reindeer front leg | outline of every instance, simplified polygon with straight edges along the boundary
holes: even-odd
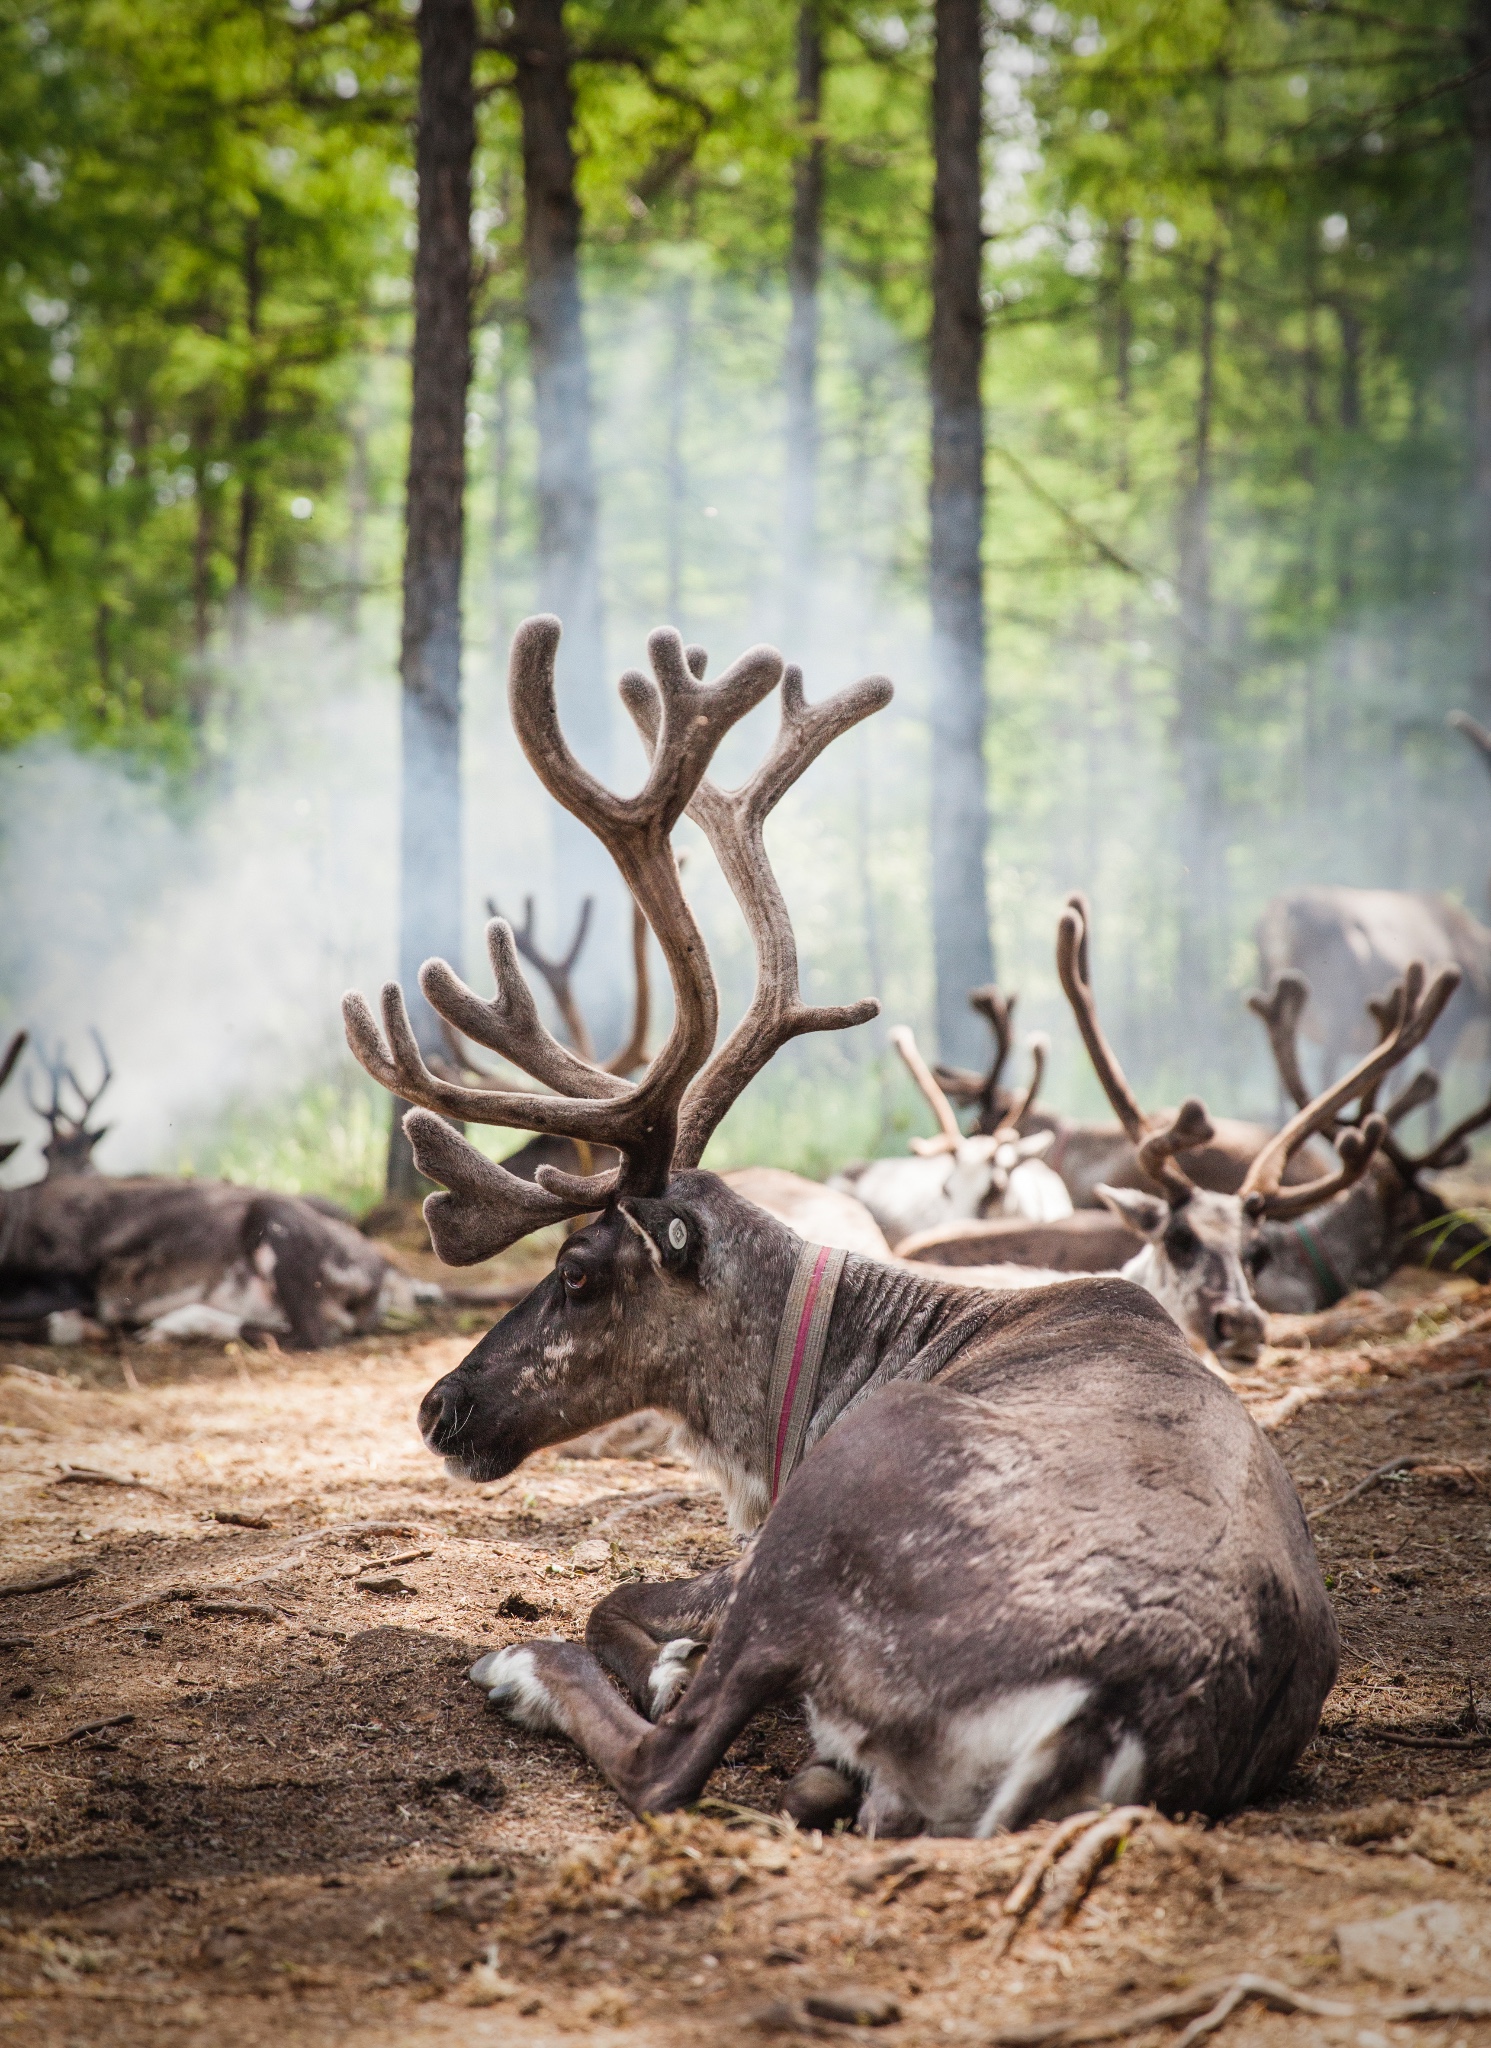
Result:
[[[591,1651],[577,1644],[554,1640],[525,1643],[487,1654],[471,1669],[470,1678],[487,1691],[489,1703],[531,1731],[563,1733],[588,1756],[636,1814],[669,1811],[695,1800],[741,1728],[758,1709],[785,1690],[790,1676],[777,1664],[752,1660],[728,1666],[707,1657],[697,1680],[657,1726],[651,1725],[622,1698]]]
[[[699,1666],[737,1579],[739,1564],[732,1564],[691,1580],[659,1583],[633,1583],[620,1586],[590,1612],[584,1641],[603,1666],[619,1680],[646,1718],[656,1722],[687,1686]]]

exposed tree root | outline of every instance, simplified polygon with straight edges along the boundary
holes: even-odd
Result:
[[[1121,2013],[1107,2013],[999,2030],[992,2037],[998,2048],[1060,2048],[1127,2038],[1170,2021],[1191,2020],[1172,2048],[1186,2048],[1219,2028],[1244,2005],[1257,2001],[1276,2011],[1329,2019],[1368,2020],[1391,2023],[1416,2020],[1491,2018],[1491,1997],[1432,1998],[1363,2007],[1337,2000],[1322,1999],[1251,1971],[1208,1981],[1186,1991]]]

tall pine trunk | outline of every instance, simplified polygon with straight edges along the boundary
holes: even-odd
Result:
[[[819,0],[802,0],[797,19],[796,112],[800,130],[798,153],[793,168],[793,196],[788,268],[790,319],[785,365],[786,431],[786,499],[784,511],[784,637],[792,647],[801,647],[811,629],[815,567],[818,428],[816,400],[824,183],[824,146],[818,127],[821,113],[824,60]]]
[[[417,145],[418,231],[414,268],[414,333],[400,671],[402,683],[402,769],[400,977],[409,998],[416,1037],[427,1054],[444,1052],[436,1018],[418,992],[418,967],[433,953],[459,964],[461,953],[461,805],[460,770],[461,599],[467,395],[470,378],[471,180],[475,140],[473,73],[477,29],[473,0],[423,0],[417,22],[420,68]],[[409,1197],[419,1185],[395,1103],[386,1182],[390,1197]]]
[[[1465,92],[1471,151],[1470,230],[1470,327],[1472,394],[1473,517],[1472,521],[1473,711],[1483,721],[1491,721],[1491,72],[1489,68],[1471,81]],[[1491,0],[1469,0],[1466,40],[1470,64],[1491,64]]]
[[[576,188],[572,59],[564,24],[563,0],[517,0],[505,44],[513,57],[522,128],[525,288],[537,439],[538,593],[540,608],[557,614],[564,628],[556,668],[558,704],[569,742],[603,780],[612,774],[612,700],[606,676],[600,565],[598,496],[592,450],[592,404],[579,266],[582,219]],[[565,811],[553,821],[558,898],[553,911],[559,929],[572,922],[578,899],[593,895],[603,908],[581,969],[584,998],[599,1043],[620,1030],[622,949],[625,926],[614,870],[594,837]]]
[[[1221,285],[1221,251],[1214,246],[1202,269],[1198,308],[1198,378],[1192,442],[1180,500],[1177,537],[1179,634],[1176,728],[1183,802],[1181,849],[1186,871],[1182,878],[1176,997],[1172,1016],[1181,1034],[1177,1052],[1190,1043],[1206,1016],[1212,985],[1212,949],[1225,924],[1221,900],[1220,772],[1213,631],[1211,539],[1212,451],[1217,318]]]
[[[981,285],[982,0],[935,0],[936,47],[932,99],[934,155],[931,348],[932,468],[930,499],[930,583],[933,667],[931,697],[931,889],[938,1044],[943,1059],[976,1066],[986,1055],[986,1035],[965,1001],[968,990],[994,978],[985,868],[988,819],[985,773],[985,630],[981,560],[984,498],[981,378],[984,330]]]

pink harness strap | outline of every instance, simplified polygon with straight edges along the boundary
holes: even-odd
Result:
[[[806,1243],[799,1256],[780,1325],[767,1410],[772,1428],[768,1449],[773,1503],[799,1460],[816,1401],[817,1380],[827,1340],[837,1286],[848,1255],[842,1249]]]

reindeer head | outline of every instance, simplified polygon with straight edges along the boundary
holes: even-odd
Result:
[[[67,1060],[65,1047],[59,1043],[52,1057],[40,1054],[50,1087],[50,1102],[43,1104],[37,1101],[27,1080],[27,1099],[33,1111],[48,1124],[50,1136],[42,1151],[47,1163],[47,1180],[94,1172],[92,1153],[111,1127],[89,1128],[89,1117],[114,1077],[105,1047],[96,1028],[90,1033],[99,1057],[101,1076],[93,1090],[85,1090]],[[79,1106],[73,1110],[64,1103],[64,1093],[69,1088]]]
[[[910,1139],[910,1149],[918,1158],[951,1157],[946,1189],[952,1215],[972,1217],[983,1213],[991,1196],[1004,1197],[1015,1168],[1050,1149],[1055,1133],[1043,1130],[1022,1138],[1018,1129],[1039,1093],[1050,1043],[1043,1033],[1031,1034],[1032,1075],[1027,1088],[1018,1094],[1003,1093],[1001,1112],[988,1122],[984,1110],[995,1102],[994,1082],[1009,1050],[1008,1020],[1014,998],[1000,1009],[1003,1023],[1000,1052],[986,1088],[981,1091],[978,1129],[965,1135],[941,1083],[946,1069],[929,1070],[908,1027],[898,1027],[890,1033],[891,1041],[934,1114],[940,1128],[936,1137]],[[997,990],[974,991],[975,996],[999,995]]]
[[[1144,1115],[1099,1024],[1090,980],[1088,949],[1090,914],[1084,897],[1072,896],[1058,926],[1057,969],[1097,1074],[1147,1173],[1163,1190],[1159,1196],[1101,1185],[1097,1191],[1107,1206],[1145,1240],[1145,1249],[1124,1271],[1159,1298],[1195,1345],[1236,1367],[1255,1363],[1264,1338],[1264,1320],[1250,1283],[1268,1255],[1261,1225],[1300,1217],[1359,1179],[1388,1134],[1388,1120],[1374,1112],[1375,1093],[1384,1075],[1425,1038],[1459,982],[1456,970],[1443,969],[1426,990],[1423,966],[1413,965],[1381,1013],[1382,1037],[1377,1049],[1322,1095],[1302,1102],[1297,1114],[1258,1151],[1236,1196],[1199,1190],[1180,1167],[1177,1155],[1208,1143],[1214,1134],[1204,1103],[1191,1097],[1167,1123]],[[1333,1134],[1341,1164],[1336,1171],[1301,1185],[1281,1186],[1287,1162],[1308,1138],[1319,1133]],[[1340,1113],[1353,1101],[1361,1104],[1357,1123],[1343,1127]],[[1283,1015],[1296,1000],[1293,991],[1272,999]]]
[[[484,1002],[443,961],[427,961],[419,976],[425,998],[454,1031],[495,1052],[552,1093],[464,1086],[431,1070],[418,1047],[398,985],[382,990],[382,1029],[357,993],[343,999],[347,1038],[356,1057],[389,1091],[416,1105],[404,1119],[418,1168],[443,1188],[424,1204],[433,1243],[442,1260],[458,1266],[486,1259],[540,1226],[599,1211],[599,1220],[570,1238],[553,1273],[427,1396],[421,1418],[428,1443],[477,1477],[511,1469],[532,1450],[662,1398],[686,1412],[699,1360],[741,1335],[773,1298],[771,1259],[790,1261],[796,1241],[709,1175],[693,1171],[724,1112],[782,1044],[803,1032],[847,1028],[877,1014],[873,1000],[836,1008],[802,1003],[790,919],[763,847],[766,816],[829,742],[890,700],[891,684],[874,676],[816,707],[805,703],[801,672],[768,647],[750,649],[712,687],[702,684],[706,655],[667,630],[649,636],[653,679],[630,671],[620,691],[650,753],[649,777],[636,797],[619,797],[595,781],[571,754],[559,728],[553,676],[560,622],[543,616],[526,621],[513,639],[510,710],[524,753],[547,789],[605,843],[658,941],[672,980],[675,1018],[667,1041],[635,1083],[559,1044],[543,1026],[520,970],[512,927],[494,918],[485,933],[497,994]],[[758,963],[755,996],[740,1023],[717,1051],[718,999],[703,940],[682,891],[670,835],[684,812],[705,832],[751,931]],[[533,1183],[516,1178],[472,1147],[443,1118],[549,1133],[616,1150],[620,1164],[606,1174],[576,1175],[541,1166]],[[766,760],[748,783],[727,793],[705,778],[723,735],[780,684],[782,724]],[[754,1229],[764,1237],[755,1267],[740,1241]],[[725,1261],[753,1285],[719,1286]]]

